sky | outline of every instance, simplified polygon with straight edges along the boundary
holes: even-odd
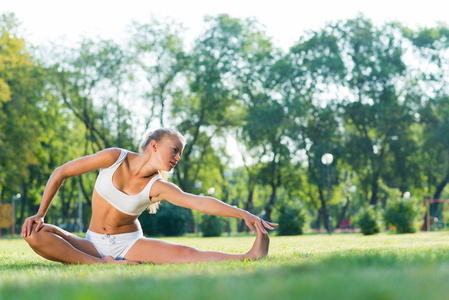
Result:
[[[36,46],[55,41],[62,38],[69,43],[74,42],[84,37],[112,39],[118,42],[126,37],[128,27],[134,21],[145,23],[153,16],[159,18],[169,17],[187,28],[186,42],[190,43],[202,32],[204,24],[204,16],[212,16],[222,13],[228,13],[231,17],[242,18],[255,18],[264,25],[267,35],[271,37],[276,45],[286,50],[295,43],[304,32],[324,27],[328,22],[353,18],[362,13],[379,25],[388,21],[398,21],[413,28],[435,26],[438,20],[449,24],[449,0],[443,0],[345,0],[235,0],[87,0],[0,0],[0,13],[14,12],[21,25],[21,32],[27,41]]]

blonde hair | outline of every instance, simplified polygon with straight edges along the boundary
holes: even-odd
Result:
[[[163,138],[167,137],[175,137],[179,138],[185,147],[185,139],[180,132],[174,129],[168,128],[160,128],[153,131],[148,131],[145,135],[144,139],[140,145],[141,152],[143,152],[149,144],[153,141],[160,142]],[[155,214],[159,206],[160,202],[158,202],[153,204],[149,205],[149,214]],[[164,180],[167,180],[168,176],[168,172],[160,170],[159,169],[159,173]]]
[[[141,151],[143,152],[146,148],[153,140],[157,142],[160,142],[165,136],[175,137],[179,138],[183,144],[184,147],[185,145],[185,139],[182,134],[178,131],[174,129],[168,128],[160,128],[153,131],[148,131],[140,146]]]

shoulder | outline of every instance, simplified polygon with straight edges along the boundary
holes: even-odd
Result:
[[[126,150],[114,147],[112,148],[108,148],[100,151],[94,154],[95,155],[99,156],[103,156],[113,158],[118,158],[120,155],[122,151],[128,151]]]
[[[102,150],[90,156],[91,157],[100,162],[102,162],[106,165],[103,167],[107,167],[111,165],[116,161],[118,160],[122,152],[125,151],[125,152],[127,151],[119,148],[108,148],[103,150]]]
[[[97,169],[106,168],[110,167],[120,157],[121,149],[117,148],[109,148],[91,155],[85,156],[69,162],[56,169],[62,176],[67,177],[71,177],[77,175],[83,174]]]
[[[78,164],[88,164],[92,165],[92,169],[107,168],[109,167],[117,161],[121,154],[123,150],[119,148],[108,148],[103,150],[102,150],[91,155],[88,155],[80,158],[74,161]]]

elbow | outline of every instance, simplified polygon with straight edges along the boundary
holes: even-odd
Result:
[[[196,202],[195,203],[195,207],[194,209],[202,213],[204,213],[208,214],[212,213],[213,207],[211,207],[210,203],[206,197],[202,196],[197,196],[198,198]]]
[[[58,181],[62,182],[66,180],[69,177],[65,174],[64,169],[64,167],[62,166],[58,167],[53,171],[53,172],[51,176],[52,177]]]

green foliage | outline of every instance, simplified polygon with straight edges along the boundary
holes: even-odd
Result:
[[[382,28],[374,26],[370,19],[357,18],[338,25],[339,31],[343,40],[341,52],[349,57],[352,67],[347,66],[350,79],[344,85],[349,87],[356,96],[351,100],[342,100],[343,109],[342,114],[344,121],[346,139],[344,145],[347,162],[357,173],[363,185],[368,186],[365,190],[370,204],[377,205],[379,198],[378,194],[380,182],[387,177],[402,180],[396,185],[400,187],[405,178],[413,176],[416,165],[406,163],[413,158],[413,140],[410,147],[397,147],[398,141],[408,142],[409,130],[414,121],[405,105],[404,101],[400,101],[400,94],[407,91],[397,87],[396,82],[406,82],[407,68],[404,58],[404,45],[400,27],[395,24],[386,24]]]
[[[164,127],[166,108],[173,103],[169,103],[176,95],[179,91],[174,81],[178,77],[182,78],[189,62],[189,59],[183,49],[183,41],[179,36],[182,30],[181,25],[173,23],[162,23],[154,19],[148,24],[139,24],[135,23],[133,27],[133,35],[131,40],[130,51],[133,52],[133,61],[139,68],[145,72],[146,81],[150,84],[144,84],[150,88],[145,90],[144,101],[151,107],[150,113],[146,118],[147,127],[154,118],[158,118],[161,127]]]
[[[139,218],[142,228],[145,234],[153,236],[157,236],[161,235],[166,236],[178,236],[183,234],[186,230],[186,222],[190,221],[190,215],[188,210],[184,208],[175,206],[169,203],[165,202],[160,205],[159,209],[156,214],[149,214],[145,211]]]
[[[216,237],[221,235],[224,229],[224,221],[222,217],[220,217],[212,215],[204,214],[201,218],[200,228],[203,235],[203,237]]]
[[[305,209],[300,201],[287,201],[280,204],[277,210],[277,223],[279,223],[279,226],[276,231],[278,235],[299,235],[303,234],[306,221],[307,214]]]
[[[16,200],[16,205],[21,208],[29,201],[28,197],[37,186],[44,185],[40,179],[46,172],[45,143],[47,139],[46,116],[47,107],[52,106],[53,100],[46,98],[44,70],[37,60],[33,58],[24,39],[20,38],[18,23],[13,14],[8,15],[0,15],[0,147],[1,151],[0,160],[0,196],[2,201],[10,199],[13,194],[21,193],[20,202]],[[26,210],[22,208],[19,223]],[[47,130],[52,133],[53,128]]]
[[[416,224],[418,220],[419,222],[420,212],[418,206],[415,200],[411,199],[395,198],[391,198],[388,202],[387,206],[385,210],[384,219],[385,225],[394,227],[397,233],[412,233],[416,231]]]
[[[278,48],[256,20],[243,20],[224,15],[207,18],[204,31],[187,51],[182,36],[182,25],[152,21],[148,24],[134,24],[130,36],[131,42],[124,46],[109,40],[84,40],[73,48],[58,46],[46,53],[44,48],[33,52],[21,37],[19,23],[12,14],[0,17],[0,198],[5,202],[19,192],[23,195],[17,203],[18,220],[34,213],[40,201],[45,183],[54,168],[68,161],[107,147],[137,148],[137,131],[160,125],[175,127],[186,136],[187,142],[182,159],[172,174],[171,180],[187,192],[206,194],[210,187],[216,188],[213,196],[258,214],[264,209],[268,218],[280,199],[300,199],[317,221],[331,217],[346,216],[369,203],[383,206],[392,196],[392,188],[422,196],[444,197],[449,181],[449,88],[447,58],[449,30],[443,23],[431,28],[412,30],[395,23],[377,25],[363,16],[332,24],[298,37],[298,42],[285,52]],[[90,214],[90,201],[96,172],[65,181],[48,214],[48,220],[54,222],[75,220],[77,196],[82,195],[86,215]],[[190,229],[194,228],[191,211],[176,211],[164,206],[156,216],[142,216],[142,223],[155,222],[145,226],[151,235],[180,234],[188,221]],[[351,175],[358,194],[353,198],[343,192],[346,173]],[[325,151],[334,154],[334,161],[327,170],[319,160]],[[243,165],[237,168],[232,153],[244,159]],[[297,214],[290,207],[283,207],[283,215]],[[230,150],[230,139],[238,141],[237,151]],[[326,192],[328,174],[331,187],[330,202]],[[225,179],[224,171],[230,169],[234,175]]]
[[[371,206],[366,206],[362,208],[357,216],[355,217],[356,223],[360,228],[362,233],[365,235],[370,235],[375,234],[380,232],[381,225],[380,224],[380,215],[379,213],[374,206],[370,205]]]

